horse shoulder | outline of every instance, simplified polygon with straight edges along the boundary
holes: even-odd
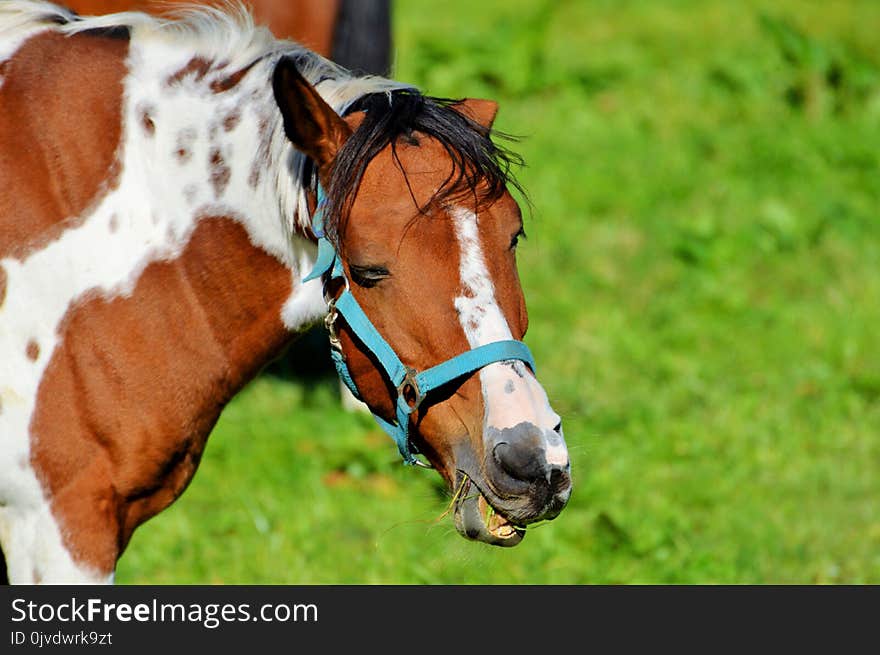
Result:
[[[194,475],[208,436],[226,402],[285,345],[291,336],[281,321],[282,306],[291,293],[291,273],[274,258],[249,243],[243,227],[229,217],[202,218],[181,255],[174,260],[153,262],[144,270],[130,294],[108,298],[99,294],[77,303],[64,318],[58,343],[41,381],[32,424],[32,461],[52,500],[52,508],[77,559],[99,570],[110,570],[136,527],[177,499]]]

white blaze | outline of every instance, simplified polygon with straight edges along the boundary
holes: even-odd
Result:
[[[547,437],[545,444],[545,456],[549,464],[568,465],[568,456],[563,439],[553,431],[560,421],[559,417],[550,406],[545,392],[527,365],[519,361],[491,363],[479,371],[485,409],[484,426],[500,429],[513,427],[523,422],[529,422],[543,429]],[[451,213],[460,249],[460,271],[462,294],[454,299],[454,305],[471,349],[497,341],[513,339],[509,326],[495,298],[495,290],[485,262],[479,236],[478,216],[472,211],[456,207]]]

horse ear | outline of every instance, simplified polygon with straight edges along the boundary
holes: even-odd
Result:
[[[467,98],[451,106],[453,108],[480,125],[488,129],[492,126],[498,111],[498,103],[492,100],[484,99]]]
[[[276,101],[282,114],[285,133],[292,144],[315,162],[319,172],[325,172],[352,131],[346,122],[323,100],[314,87],[307,82],[290,58],[282,57],[277,64],[273,74],[273,89]]]

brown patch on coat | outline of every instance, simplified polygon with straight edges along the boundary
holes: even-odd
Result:
[[[2,307],[5,299],[7,287],[7,282],[8,276],[4,268],[0,265],[0,307]]]
[[[40,349],[39,344],[34,340],[32,339],[27,342],[26,348],[26,355],[28,359],[32,361],[36,361],[39,357]]]
[[[25,257],[81,223],[89,207],[93,206],[117,184],[121,166],[119,149],[123,87],[129,41],[96,33],[66,35],[44,32],[26,41],[6,63],[6,77],[0,89],[0,190],[0,256]]]
[[[231,170],[224,160],[221,150],[216,147],[211,149],[209,156],[209,171],[210,181],[214,190],[215,196],[217,198],[221,197],[229,183],[231,176]]]
[[[208,435],[227,401],[288,343],[291,336],[280,320],[281,309],[292,291],[290,271],[274,258],[251,244],[242,225],[226,218],[202,218],[179,259],[148,264],[130,295],[110,298],[98,294],[88,295],[69,310],[59,329],[60,340],[41,380],[31,426],[31,463],[45,488],[66,544],[76,561],[105,573],[111,572],[136,527],[171,503],[183,492],[196,470]]]

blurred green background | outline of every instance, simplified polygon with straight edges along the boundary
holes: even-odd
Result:
[[[417,84],[432,95],[491,97],[501,102],[497,128],[525,137],[517,146],[528,165],[519,175],[535,205],[518,259],[532,322],[526,340],[537,358],[541,379],[563,420],[573,463],[574,495],[560,518],[530,532],[518,548],[503,550],[462,540],[443,513],[450,498],[435,473],[401,467],[393,444],[367,417],[340,411],[335,378],[311,373],[293,383],[264,374],[226,409],[190,488],[178,502],[138,531],[118,568],[120,583],[880,583],[880,41],[880,3],[873,1],[493,1],[445,0],[395,4],[396,78]]]

